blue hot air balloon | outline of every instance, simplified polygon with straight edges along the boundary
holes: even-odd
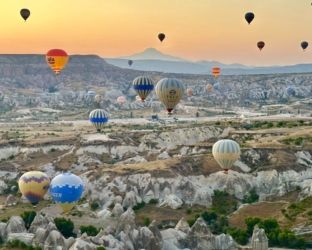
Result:
[[[56,203],[62,208],[64,212],[67,212],[72,209],[75,205],[77,201],[81,198],[84,188],[84,186],[83,182],[80,177],[71,173],[62,173],[53,178],[50,184],[50,187],[49,192],[53,199],[55,203]]]
[[[133,87],[140,97],[143,102],[152,91],[154,89],[154,85],[153,81],[149,78],[145,76],[139,76],[133,80]]]
[[[219,82],[218,82],[213,85],[213,89],[219,91],[221,90],[221,86]]]
[[[286,88],[286,92],[288,96],[295,96],[296,94],[296,92],[294,88],[295,87],[289,86]]]
[[[96,109],[90,112],[89,118],[90,122],[94,125],[97,130],[98,131],[100,132],[101,130],[108,121],[108,114],[105,110],[101,109]]]

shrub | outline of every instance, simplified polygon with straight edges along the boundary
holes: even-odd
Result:
[[[235,228],[230,228],[232,229],[228,229],[228,234],[230,234],[236,242],[240,244],[241,245],[246,245],[248,242],[249,237],[246,230]]]
[[[90,205],[92,211],[93,211],[97,210],[100,206],[99,203],[94,201],[94,203],[93,201]]]
[[[97,247],[96,250],[106,250],[105,247],[101,246],[99,247]]]
[[[187,208],[186,212],[187,214],[191,214],[192,212],[192,208]]]
[[[140,203],[136,204],[133,208],[134,211],[136,211],[145,207],[145,202],[143,201]]]
[[[158,199],[151,199],[149,202],[149,204],[154,205],[158,204],[159,200],[158,202]]]
[[[214,212],[210,212],[206,211],[201,214],[202,218],[206,221],[207,224],[210,224],[216,221],[218,217],[216,213]]]
[[[143,224],[148,227],[149,226],[151,222],[150,218],[146,217],[143,219]]]
[[[74,229],[74,224],[70,219],[60,218],[56,218],[55,217],[54,222],[57,228],[62,234],[65,238],[68,238],[72,236],[76,236],[73,231]]]
[[[96,236],[99,232],[99,230],[95,227],[91,225],[87,226],[80,226],[80,230],[82,234],[85,233],[89,236]]]
[[[255,189],[253,188],[249,193],[249,194],[244,196],[243,203],[248,203],[250,204],[258,201],[259,199],[259,195],[257,194]]]
[[[214,190],[214,195],[212,198],[212,210],[216,212],[218,214],[222,214],[227,215],[231,213],[237,209],[237,202],[234,197],[230,195],[226,192],[224,191]]]
[[[36,212],[34,211],[26,211],[24,212],[20,215],[23,220],[25,224],[26,229],[29,229],[36,215]]]

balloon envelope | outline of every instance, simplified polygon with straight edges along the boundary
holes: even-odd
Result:
[[[220,140],[218,141],[213,145],[212,152],[214,158],[225,172],[227,172],[240,157],[240,153],[241,153],[239,144],[232,140],[226,139],[224,140]]]
[[[307,49],[308,45],[309,46],[308,42],[304,41],[301,43],[301,46],[303,50]]]
[[[31,171],[22,175],[18,181],[19,189],[23,196],[27,198],[32,204],[36,204],[41,200],[42,200],[49,188],[50,180],[48,176],[44,173],[39,171]]]
[[[47,63],[54,72],[55,74],[59,74],[64,67],[65,67],[68,62],[68,55],[64,50],[58,49],[51,49],[53,50],[49,50],[46,55],[46,61]]]
[[[254,13],[250,12],[249,12],[245,14],[245,19],[248,23],[249,24],[252,22],[255,16]]]
[[[108,121],[108,114],[105,110],[101,109],[96,109],[92,111],[91,111],[89,115],[89,119],[90,121],[98,131],[100,131]]]
[[[186,92],[187,92],[187,96],[191,97],[193,95],[193,91],[192,88],[188,88]]]
[[[158,39],[162,42],[165,38],[167,36],[163,33],[159,33],[158,35]]]
[[[133,60],[128,60],[128,64],[130,67],[133,63]]]
[[[265,42],[261,41],[260,40],[257,44],[257,48],[258,47],[260,51],[265,47]]]
[[[154,82],[149,78],[145,76],[139,76],[133,80],[133,87],[137,93],[140,97],[143,102],[152,91],[153,91],[154,87]]]
[[[174,108],[179,102],[183,95],[184,91],[184,87],[182,83],[176,79],[172,78],[164,78],[159,81],[156,86],[155,89],[157,95],[160,100],[165,106],[169,114],[171,113]]]
[[[126,102],[126,98],[123,96],[119,96],[116,101],[117,101],[117,103],[121,105],[125,103]]]
[[[20,10],[20,14],[25,21],[29,18],[30,14],[30,10],[25,8]]]
[[[212,75],[216,78],[220,75],[221,71],[222,70],[218,67],[213,67],[212,70]]]
[[[207,84],[207,88],[206,86],[208,92],[212,92],[213,90],[213,85],[211,84]]]
[[[74,207],[76,203],[81,197],[84,189],[84,185],[83,182],[80,177],[71,173],[63,173],[58,175],[52,179],[49,191],[53,200],[62,208],[64,212],[66,212],[70,210]]]

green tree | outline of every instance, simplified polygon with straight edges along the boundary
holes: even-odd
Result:
[[[80,230],[82,234],[85,233],[89,236],[96,236],[99,232],[99,230],[95,227],[91,225],[87,226],[80,226]]]
[[[55,217],[54,222],[57,228],[62,234],[65,238],[68,238],[72,236],[75,236],[74,231],[73,233],[74,228],[74,224],[70,219],[62,218],[56,218]]]
[[[26,229],[28,230],[30,228],[31,224],[36,216],[36,212],[34,211],[26,211],[24,212],[20,215],[23,220],[25,224]]]

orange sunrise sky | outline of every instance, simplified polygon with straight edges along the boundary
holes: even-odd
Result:
[[[97,54],[103,57],[116,57],[128,55],[139,52],[149,47],[153,47],[165,53],[191,60],[216,60],[226,63],[240,63],[250,65],[280,65],[312,62],[312,10],[311,1],[303,0],[2,0],[0,5],[1,11],[0,20],[1,26],[0,53],[44,53],[51,48],[62,48],[70,54]],[[21,8],[30,8],[31,16],[26,22],[20,17],[19,12]],[[247,11],[255,12],[255,18],[250,26],[246,22],[243,17]],[[261,53],[255,45],[259,40],[266,41],[266,46]],[[158,32],[164,32],[168,38],[161,44],[157,38]],[[304,40],[310,42],[310,46],[304,53],[299,44]]]

